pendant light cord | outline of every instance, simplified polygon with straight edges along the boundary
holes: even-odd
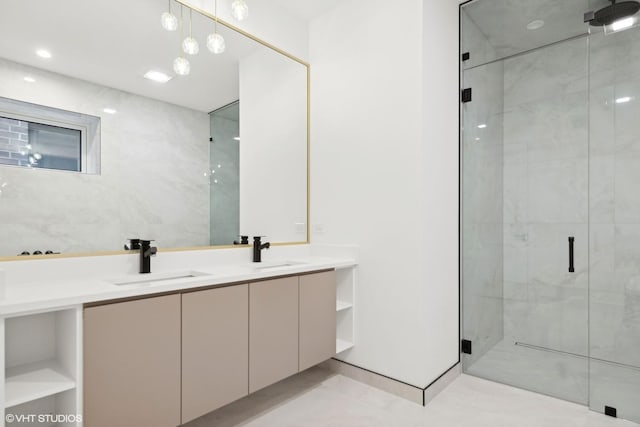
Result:
[[[184,22],[183,15],[183,7],[184,7],[181,3],[180,5],[180,40],[184,39],[183,38],[183,29],[184,31],[183,22]],[[181,45],[179,45],[179,57],[183,57]]]
[[[217,34],[218,21],[217,8],[217,0],[214,0],[214,14],[215,20],[214,29],[214,33]]]

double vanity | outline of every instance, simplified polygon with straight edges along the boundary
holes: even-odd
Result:
[[[94,427],[107,426],[178,426],[328,359],[353,345],[353,298],[355,274],[353,259],[311,258],[239,264],[94,279],[41,281],[6,286],[6,297],[0,301],[0,312],[4,335],[5,388],[3,398],[4,417],[37,414],[51,414],[50,424]]]
[[[355,249],[336,245],[309,245],[310,64],[183,1],[168,2],[189,16],[190,36],[204,42],[215,24],[228,49],[218,56],[201,51],[189,75],[166,75],[163,82],[145,80],[166,73],[177,47],[159,21],[168,4],[152,0],[103,2],[88,8],[83,0],[54,0],[40,3],[35,14],[32,5],[17,1],[4,5],[0,20],[8,42],[0,47],[0,77],[5,84],[0,102],[8,129],[15,133],[0,153],[2,199],[0,265],[8,280],[5,287],[0,270],[0,357],[2,361],[0,397],[1,424],[29,425],[175,427],[353,347],[354,327]],[[120,252],[124,236],[156,238],[160,255],[151,263],[149,257],[159,251],[149,240],[139,242],[140,254]],[[254,239],[253,257],[247,244],[229,247],[240,234],[268,236],[273,245]],[[51,62],[29,52],[43,41]],[[49,139],[32,134],[42,128],[60,130]],[[93,48],[78,49],[77,34],[84,34]],[[15,257],[17,253],[48,250],[57,254]],[[118,32],[113,32],[112,20],[119,22]],[[70,148],[60,149],[62,136]],[[279,165],[265,173],[264,165]],[[61,25],[74,31],[59,31]]]

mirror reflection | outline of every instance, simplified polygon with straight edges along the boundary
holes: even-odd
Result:
[[[0,226],[0,256],[14,256],[24,252],[84,253],[121,250],[127,238],[155,239],[160,249],[232,244],[241,235],[265,235],[273,243],[307,241],[307,72],[307,65],[173,0],[169,4],[177,20],[174,32],[163,28],[162,14],[168,11],[168,2],[157,0],[93,2],[78,0],[54,0],[46,2],[8,2],[0,16]],[[188,62],[188,74],[179,58]]]

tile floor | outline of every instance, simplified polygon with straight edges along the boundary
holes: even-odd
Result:
[[[589,363],[587,358],[564,353],[543,351],[527,347],[514,345],[514,340],[504,339],[493,347],[484,355],[467,369],[470,374],[485,378],[490,378],[505,384],[509,384],[545,394],[545,390],[553,390],[552,394],[558,398],[587,405],[588,399],[588,375]]]
[[[319,368],[312,369],[276,384],[189,423],[184,427],[228,427],[232,426],[273,427],[317,427],[324,426],[347,427],[389,427],[393,426],[402,427],[422,426],[429,427],[597,427],[640,427],[638,424],[612,418],[590,411],[583,406],[465,375],[460,376],[425,408],[403,399],[342,376]]]

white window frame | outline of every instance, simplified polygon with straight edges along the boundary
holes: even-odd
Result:
[[[80,159],[80,171],[74,171],[44,168],[33,168],[37,170],[42,170],[91,174],[100,174],[100,117],[83,114],[46,106],[0,97],[0,116],[10,119],[33,123],[53,126],[80,131],[81,136]],[[13,167],[24,167],[22,166],[9,166]]]

